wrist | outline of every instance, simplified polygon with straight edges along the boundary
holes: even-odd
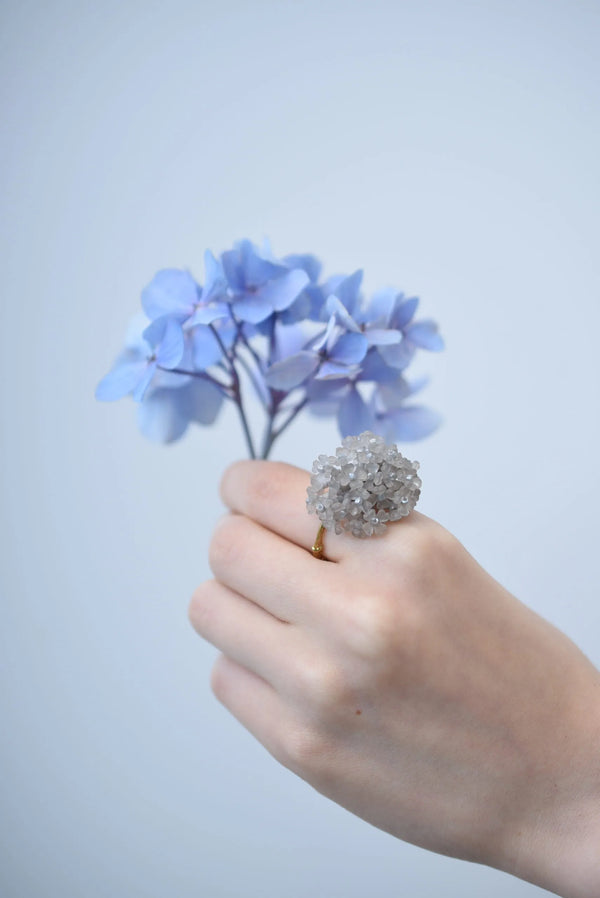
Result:
[[[521,859],[520,869],[515,870],[515,874],[565,898],[598,898],[600,894],[600,796],[595,796],[595,802],[582,800],[578,805],[563,809],[562,820],[554,822],[553,828],[541,826],[529,846],[529,857]]]
[[[595,676],[594,688],[578,693],[577,705],[568,727],[557,727],[557,738],[562,744],[559,752],[549,751],[552,761],[532,776],[537,781],[536,798],[525,817],[514,827],[510,840],[509,861],[505,868],[514,875],[556,893],[564,898],[598,898],[600,894],[600,680]],[[581,697],[587,694],[587,702]]]

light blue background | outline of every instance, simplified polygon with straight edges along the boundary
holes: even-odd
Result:
[[[446,416],[444,429],[408,453],[421,459],[424,487],[421,509],[452,529],[495,578],[570,635],[594,661],[600,664],[598,412],[599,57],[600,5],[592,0],[473,2],[131,2],[21,2],[3,3],[0,33],[3,130],[0,165],[3,240],[1,325],[2,461],[2,819],[0,835],[0,893],[8,898],[172,898],[305,898],[532,896],[543,892],[499,872],[434,855],[396,840],[341,810],[280,766],[215,702],[207,683],[215,653],[187,624],[187,602],[195,586],[209,575],[206,558],[210,529],[220,510],[216,483],[225,464],[245,451],[234,413],[168,449],[146,443],[137,432],[132,404],[95,404],[92,391],[118,349],[142,287],[161,266],[189,266],[201,280],[204,248],[220,252],[240,237],[271,238],[275,252],[314,251],[332,274],[364,266],[367,289],[390,284],[421,296],[423,312],[439,319],[449,347],[443,357],[424,354],[419,367],[434,378],[424,398]],[[275,456],[308,467],[314,455],[338,443],[334,425],[305,418],[280,443]]]

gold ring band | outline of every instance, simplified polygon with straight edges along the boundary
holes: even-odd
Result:
[[[322,523],[317,533],[314,544],[311,548],[311,552],[314,557],[325,561],[324,554],[323,538],[324,536],[325,528]]]

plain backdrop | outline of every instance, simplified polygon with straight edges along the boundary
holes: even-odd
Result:
[[[195,635],[186,617],[193,587],[208,577],[207,546],[220,506],[216,485],[226,463],[245,454],[237,419],[229,409],[212,429],[197,429],[171,448],[148,444],[137,432],[133,403],[96,404],[92,392],[117,353],[142,288],[161,266],[189,267],[201,281],[204,249],[220,252],[242,237],[271,239],[275,254],[314,251],[330,275],[364,267],[367,290],[390,284],[421,297],[423,314],[439,320],[448,350],[439,356],[423,353],[414,369],[433,378],[422,399],[444,415],[444,428],[426,441],[401,448],[421,461],[424,484],[420,509],[448,526],[499,581],[573,638],[596,664],[600,663],[598,413],[600,4],[591,0],[505,0],[438,2],[305,0],[301,2],[13,0],[0,7],[2,138],[0,152],[2,255],[1,327],[2,531],[0,662],[2,675],[0,893],[5,898],[242,898],[304,898],[534,896],[542,891],[491,869],[435,855],[396,840],[340,809],[275,762],[215,700],[207,683],[216,651]],[[306,417],[278,445],[274,456],[305,467],[339,442],[334,423]]]

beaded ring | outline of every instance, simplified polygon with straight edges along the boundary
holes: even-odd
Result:
[[[413,510],[419,498],[422,481],[418,475],[419,463],[405,458],[394,445],[387,444],[383,438],[365,430],[361,435],[345,437],[333,456],[321,455],[313,462],[311,481],[307,491],[307,510],[319,517],[321,524],[311,551],[316,558],[324,559],[323,537],[325,530],[334,530],[336,534],[347,532],[358,538],[364,538],[383,533],[388,523],[405,517]]]

